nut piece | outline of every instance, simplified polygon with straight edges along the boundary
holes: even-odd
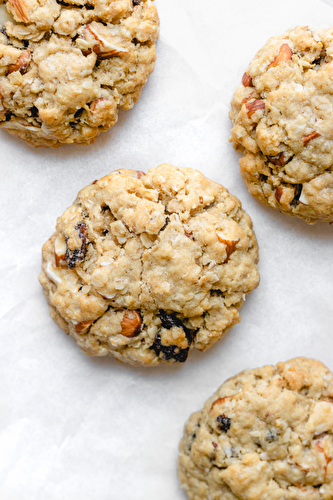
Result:
[[[225,237],[221,234],[217,234],[218,240],[222,243],[226,245],[226,250],[227,256],[224,262],[222,263],[227,263],[232,253],[235,252],[237,244],[239,243],[240,239],[225,239]]]
[[[83,321],[75,325],[75,332],[77,333],[81,333],[88,327],[93,324],[93,320],[88,320],[90,321]]]
[[[252,86],[252,78],[245,72],[242,78],[242,83],[244,87],[247,87]]]
[[[270,156],[267,156],[267,157],[272,164],[279,166],[283,166],[286,162],[285,158],[283,153],[280,153],[279,156],[274,157]]]
[[[283,194],[283,189],[282,187],[278,187],[275,191],[275,197],[278,202],[280,202],[281,198]]]
[[[28,10],[26,5],[23,0],[9,0],[9,2],[13,9],[15,14],[16,18],[24,23],[28,23],[29,19]]]
[[[214,407],[215,405],[219,405],[224,403],[226,399],[231,399],[234,397],[232,396],[224,396],[226,397],[219,398],[213,402],[211,407],[210,410],[211,411]]]
[[[141,330],[141,318],[139,314],[135,311],[126,311],[124,315],[123,319],[121,323],[121,329],[122,327],[121,335],[125,336],[126,337],[133,337],[138,336]]]
[[[116,56],[122,53],[128,53],[128,50],[115,44],[106,37],[110,38],[110,34],[107,29],[103,28],[105,27],[96,22],[92,22],[92,23],[85,27],[80,36],[77,38],[76,43],[80,49],[89,52],[90,50],[94,51],[99,59],[104,59]]]
[[[285,62],[292,59],[293,52],[292,51],[288,44],[283,44],[280,48],[279,53],[272,62],[268,65],[267,70],[271,68],[272,67],[276,67],[279,63],[284,62]]]
[[[247,114],[249,118],[257,111],[260,110],[264,110],[265,108],[265,103],[261,100],[255,100],[251,102],[245,104],[247,110]]]
[[[12,64],[8,66],[8,74],[18,71],[22,74],[24,74],[31,60],[31,52],[28,50],[23,50],[20,56],[15,64]]]
[[[314,131],[313,132],[303,138],[304,144],[305,144],[311,140],[315,138],[320,136],[321,134],[317,133],[319,132]]]
[[[56,267],[60,267],[60,261],[66,261],[66,244],[65,237],[61,234],[59,234],[56,239],[54,243],[54,251]]]

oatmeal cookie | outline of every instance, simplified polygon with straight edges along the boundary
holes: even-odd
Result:
[[[73,205],[58,219],[55,233],[44,245],[42,271],[40,279],[53,318],[61,328],[72,335],[79,346],[88,354],[102,356],[111,354],[120,360],[134,364],[155,365],[161,362],[184,362],[193,347],[203,351],[221,338],[228,328],[240,321],[239,309],[246,297],[260,282],[257,268],[258,248],[251,220],[241,207],[241,203],[222,186],[208,179],[197,170],[164,164],[146,173],[129,170],[115,171],[81,190]]]
[[[91,144],[101,132],[116,124],[119,108],[130,109],[139,98],[143,87],[154,68],[155,58],[155,45],[159,32],[159,20],[156,8],[151,0],[46,0],[42,2],[34,0],[0,0],[0,68],[0,126],[34,146],[55,147],[65,143]]]
[[[178,468],[180,482],[190,500],[331,500],[333,496],[333,375],[320,361],[304,358],[296,358],[287,362],[256,369],[246,370],[226,381],[206,403],[202,410],[191,415],[185,426],[184,436],[181,441]]]
[[[297,216],[310,223],[320,221],[333,223],[333,28],[313,31],[306,27],[299,27],[289,30],[281,36],[272,37],[256,55],[243,75],[242,84],[237,88],[232,100],[230,118],[233,124],[231,140],[235,146],[245,150],[244,156],[240,161],[241,174],[251,194],[260,201],[286,214]]]

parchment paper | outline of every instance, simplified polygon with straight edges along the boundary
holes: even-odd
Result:
[[[156,0],[161,20],[161,35],[157,46],[158,58],[155,70],[133,110],[120,112],[119,123],[90,146],[64,146],[56,150],[34,149],[4,131],[0,133],[1,280],[0,297],[0,384],[0,499],[8,500],[186,500],[179,488],[176,472],[177,449],[185,421],[225,379],[246,368],[261,366],[300,355],[319,358],[333,370],[333,226],[324,223],[312,226],[264,207],[248,194],[239,173],[238,155],[228,142],[230,127],[228,116],[230,99],[252,57],[271,35],[283,33],[290,26],[328,27],[333,17],[332,7],[320,0],[229,0]],[[56,219],[71,204],[80,188],[119,167],[145,170],[164,162],[196,168],[225,186],[242,200],[244,207],[252,217],[260,248],[261,284],[242,307],[242,321],[211,349],[204,353],[192,353],[185,365],[165,366],[153,369],[135,368],[117,362],[112,358],[88,358],[52,321],[38,281],[42,245],[53,232]]]

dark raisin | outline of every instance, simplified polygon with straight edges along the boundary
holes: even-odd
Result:
[[[140,1],[142,0],[132,0],[133,6],[140,5]]]
[[[3,33],[1,34],[5,35],[8,39],[9,37],[5,28],[6,27],[0,26],[0,33]]]
[[[217,421],[219,425],[218,426],[219,430],[220,430],[225,433],[230,429],[231,425],[231,419],[225,416],[225,414],[221,414],[223,415],[218,416],[216,420]]]
[[[268,177],[262,174],[259,175],[259,180],[260,182],[264,182],[265,183],[267,181]]]
[[[295,186],[294,193],[295,193],[294,197],[291,203],[291,205],[298,205],[299,203],[299,199],[301,195],[302,191],[302,184],[298,184],[296,185]]]
[[[190,345],[192,343],[194,338],[197,331],[198,330],[192,330],[188,329],[176,315],[175,313],[167,314],[164,310],[160,310],[159,312],[162,325],[162,327],[167,328],[165,329],[170,329],[174,327],[178,327],[183,329],[185,333],[187,339]]]
[[[74,117],[77,118],[81,117],[82,114],[84,110],[84,108],[81,108],[79,109],[75,112]]]
[[[156,355],[167,361],[173,359],[178,362],[185,362],[188,356],[189,348],[182,349],[175,345],[166,346],[161,343],[161,337],[158,332],[155,337],[154,342],[151,348],[155,351]],[[164,356],[160,356],[161,353]]]
[[[38,108],[34,106],[30,108],[31,116],[36,117],[38,117]]]
[[[66,238],[66,261],[69,269],[74,269],[77,263],[83,260],[85,256],[86,250],[86,232],[87,228],[85,223],[79,223],[75,228],[79,233],[79,237],[82,242],[81,247],[78,249],[70,250],[68,247],[67,242],[69,238]]]

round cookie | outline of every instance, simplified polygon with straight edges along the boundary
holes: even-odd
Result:
[[[0,126],[34,146],[56,147],[65,143],[91,144],[99,134],[114,125],[117,121],[119,108],[130,109],[139,98],[143,87],[154,68],[155,58],[155,45],[159,32],[159,20],[157,11],[151,0],[70,0],[66,1],[46,0],[41,3],[34,0],[7,0],[0,8],[0,69]],[[11,21],[5,21],[9,13],[13,16]]]
[[[289,30],[281,36],[272,37],[256,55],[243,75],[242,84],[236,90],[231,103],[230,118],[233,124],[231,140],[235,146],[246,150],[240,162],[241,174],[250,193],[261,202],[286,214],[297,216],[309,223],[320,221],[333,222],[333,52],[333,28],[313,31],[306,27],[298,27]]]
[[[287,362],[256,369],[246,370],[226,381],[206,403],[202,410],[191,415],[185,426],[184,436],[181,441],[178,466],[179,478],[189,500],[331,500],[333,496],[333,374],[319,361],[299,357]]]
[[[258,248],[250,217],[242,210],[240,201],[219,184],[212,181],[196,170],[164,164],[146,173],[129,170],[115,171],[81,190],[73,205],[57,220],[56,231],[43,247],[43,269],[40,278],[52,317],[61,328],[72,335],[81,349],[88,354],[102,356],[111,354],[118,359],[132,364],[155,365],[162,363],[185,362],[192,347],[203,351],[222,337],[228,328],[240,321],[239,309],[246,297],[259,284],[258,263]]]

